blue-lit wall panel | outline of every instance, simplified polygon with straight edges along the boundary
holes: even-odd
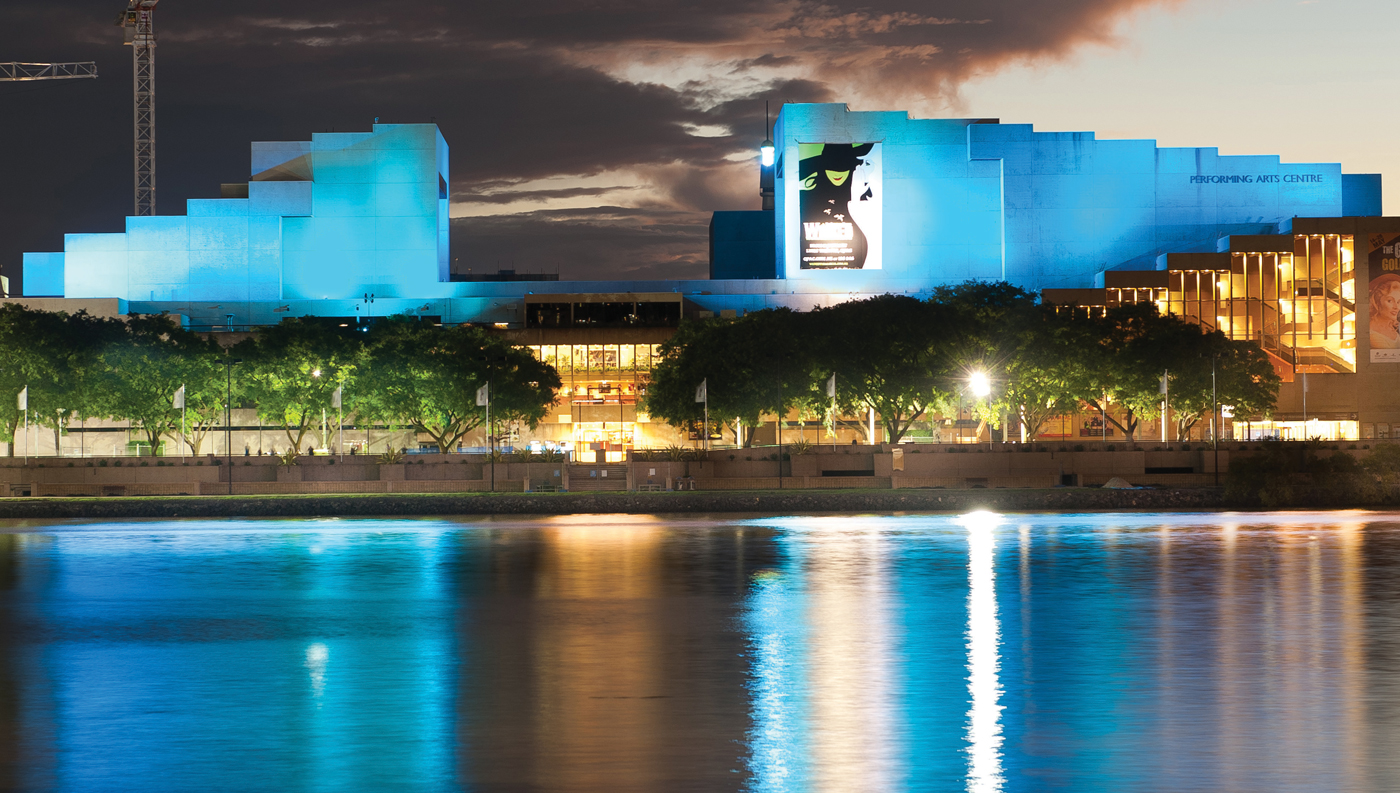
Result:
[[[28,296],[61,296],[64,292],[64,265],[65,253],[25,253],[22,260],[24,293]]]
[[[844,106],[791,104],[784,106],[774,130],[779,153],[776,227],[779,265],[786,278],[819,284],[835,292],[916,291],[969,278],[1003,278],[1025,288],[1091,286],[1095,272],[1166,251],[1209,244],[1220,235],[1267,232],[1279,221],[1293,216],[1330,217],[1344,214],[1343,177],[1338,164],[1282,164],[1277,156],[1220,156],[1216,148],[1159,149],[1152,140],[1099,141],[1092,132],[1043,133],[1028,126],[977,120],[915,120],[900,112],[848,112]],[[799,143],[880,143],[884,185],[881,270],[802,270],[799,259]],[[1363,177],[1346,190],[1356,208],[1379,211],[1379,177]]]
[[[116,297],[149,302],[278,300],[297,298],[354,298],[367,291],[388,296],[423,294],[448,277],[447,147],[435,125],[375,125],[373,133],[316,133],[311,141],[253,143],[248,199],[190,199],[186,216],[128,217],[126,234],[69,235],[58,277],[63,279],[61,293],[69,297]],[[28,291],[55,289],[38,271]]]
[[[1343,211],[1345,216],[1380,216],[1382,212],[1382,187],[1380,174],[1343,174]]]

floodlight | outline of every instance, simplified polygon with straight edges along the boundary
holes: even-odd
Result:
[[[976,372],[971,375],[970,382],[971,391],[976,396],[980,398],[988,396],[991,391],[991,384],[986,374],[981,372]]]

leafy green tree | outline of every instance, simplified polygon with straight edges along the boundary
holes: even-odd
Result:
[[[994,424],[1004,416],[1017,415],[1033,439],[1047,420],[1074,408],[1089,373],[1081,347],[1092,340],[1083,317],[1037,304],[1035,295],[1003,282],[969,282],[935,289],[930,300],[948,313],[946,340],[942,342],[948,353],[947,369],[943,376],[958,381],[957,389],[963,389],[972,372],[984,372],[992,383],[992,394],[973,403],[973,413]]]
[[[1097,338],[1094,325],[1083,316],[1049,306],[1023,308],[1007,320],[1013,332],[994,357],[995,364],[991,367],[999,379],[988,406],[993,416],[1002,413],[1018,416],[1028,438],[1034,439],[1049,419],[1076,410],[1081,395],[1087,392],[1093,372],[1092,359]]]
[[[1181,358],[1200,355],[1203,340],[1200,327],[1186,322],[1175,316],[1160,314],[1152,303],[1115,306],[1099,316],[1079,318],[1080,325],[1086,329],[1084,353],[1092,374],[1078,395],[1089,408],[1100,413],[1132,443],[1142,421],[1160,416],[1160,379],[1166,369],[1174,367]]]
[[[243,393],[238,381],[226,382],[227,373],[224,366],[225,352],[216,344],[212,344],[211,358],[201,359],[202,366],[190,365],[194,370],[183,383],[186,387],[185,412],[177,421],[181,429],[181,439],[188,445],[191,454],[200,455],[203,441],[225,421],[224,405],[230,389],[234,401],[241,401]],[[210,373],[204,369],[212,370],[212,377],[198,375]]]
[[[120,326],[119,321],[94,317],[83,312],[73,314],[32,310],[10,302],[0,307],[0,432],[9,445],[9,454],[13,457],[16,431],[25,414],[17,406],[18,393],[27,387],[30,421],[53,429],[57,436],[64,422],[100,415],[101,387],[97,382],[101,373],[97,355],[103,344]]]
[[[818,369],[825,375],[836,374],[838,410],[846,414],[863,414],[871,408],[879,415],[889,441],[897,444],[915,423],[932,409],[956,400],[963,362],[979,354],[974,342],[955,337],[955,314],[945,303],[921,301],[907,296],[886,295],[844,303],[811,312],[812,321],[818,330],[811,338]]]
[[[735,320],[715,319],[683,323],[675,335],[661,346],[662,360],[653,368],[644,406],[650,414],[676,426],[702,422],[706,405],[695,401],[696,388],[706,383],[711,422],[737,418],[736,438],[745,448],[752,445],[753,435],[764,414],[783,416],[792,408],[813,400],[815,392],[811,353],[817,341],[811,336],[812,317],[786,309],[771,309],[752,313]]]
[[[530,352],[476,327],[463,325],[449,328],[394,318],[375,327],[356,377],[354,408],[363,419],[405,424],[431,437],[442,453],[449,453],[465,435],[484,424],[487,409],[476,404],[477,389],[490,384],[492,421],[518,421],[535,428],[556,402],[561,380],[554,368],[536,359]]]
[[[182,328],[167,316],[134,316],[126,322],[120,334],[108,339],[100,354],[104,371],[102,403],[106,413],[114,418],[127,419],[145,435],[153,454],[160,448],[161,437],[178,434],[183,412],[172,407],[175,393],[183,384],[186,388],[186,406],[195,408],[196,423],[223,403],[225,387],[220,345],[210,339]]]
[[[1082,398],[1089,407],[1100,412],[1132,442],[1142,421],[1160,417],[1162,397],[1160,390],[1162,374],[1168,373],[1171,406],[1176,412],[1177,440],[1184,440],[1196,423],[1211,412],[1211,360],[1217,359],[1217,386],[1220,405],[1235,405],[1243,414],[1270,413],[1276,400],[1279,380],[1263,351],[1249,342],[1230,340],[1218,331],[1210,331],[1174,315],[1161,315],[1151,303],[1115,307],[1096,319],[1085,320],[1086,328],[1097,324],[1097,344],[1083,346],[1094,370]]]
[[[333,392],[344,387],[347,407],[354,391],[350,387],[363,352],[362,335],[326,321],[302,318],[284,320],[279,324],[262,329],[256,337],[241,342],[232,349],[231,356],[243,361],[233,369],[233,377],[240,385],[245,399],[256,407],[259,418],[282,428],[291,448],[300,449],[305,437],[327,412],[333,412]]]
[[[1179,351],[1170,376],[1170,405],[1176,412],[1177,440],[1186,440],[1196,424],[1203,420],[1208,421],[1215,404],[1232,407],[1235,416],[1270,415],[1276,404],[1281,379],[1264,351],[1255,344],[1244,340],[1231,340],[1218,330],[1202,333],[1197,357],[1190,357],[1183,349]],[[1215,363],[1214,392],[1212,386],[1212,359]]]

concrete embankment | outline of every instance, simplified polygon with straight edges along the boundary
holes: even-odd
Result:
[[[826,512],[960,512],[978,509],[1015,512],[1220,509],[1227,506],[1220,491],[1212,488],[1120,490],[1089,488],[1059,488],[1055,489],[1003,489],[860,491],[713,491],[659,493],[451,494],[232,496],[64,498],[28,498],[0,499],[0,519],[121,519],[144,518],[483,515],[726,513],[731,512],[790,514]]]

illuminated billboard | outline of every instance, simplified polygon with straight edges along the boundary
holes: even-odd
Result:
[[[1371,363],[1400,363],[1400,234],[1370,234],[1368,259],[1369,303],[1368,317],[1369,323],[1370,357]]]
[[[848,269],[881,270],[881,212],[882,192],[879,143],[799,143],[799,178],[800,266],[802,270]]]

